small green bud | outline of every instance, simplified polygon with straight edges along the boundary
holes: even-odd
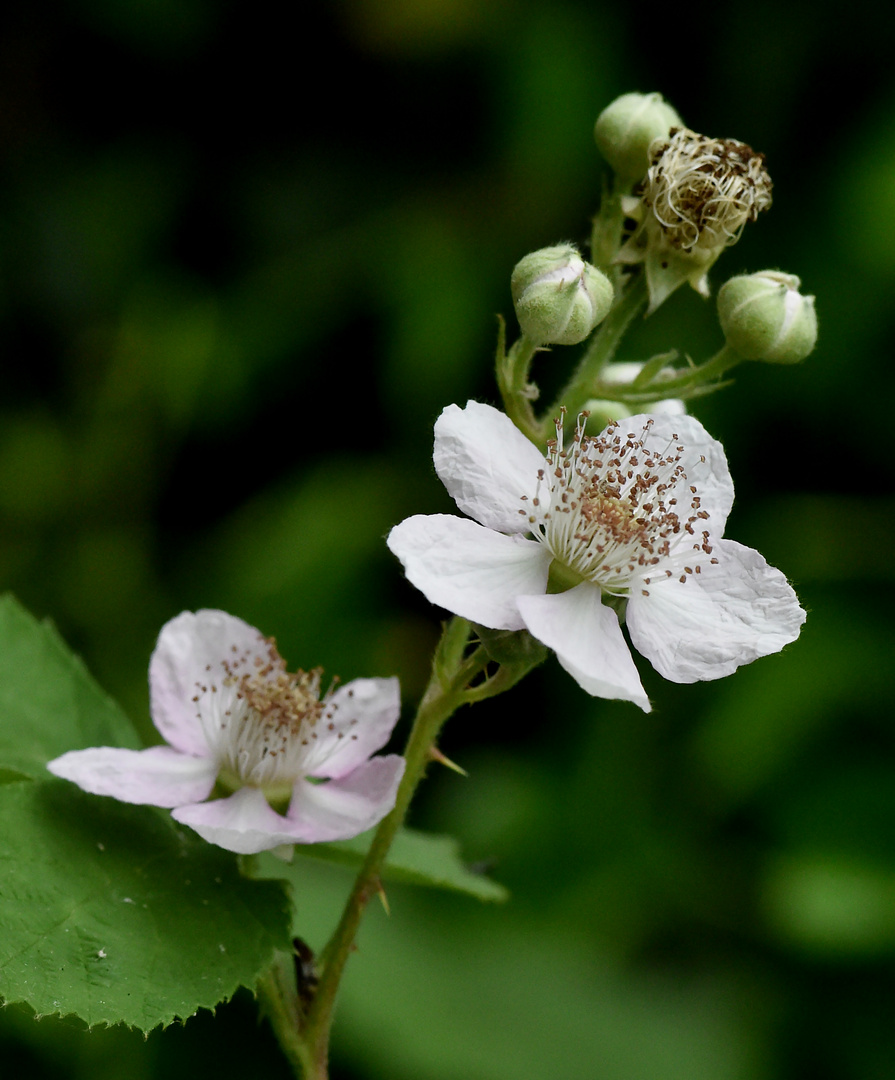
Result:
[[[774,271],[763,271],[753,274],[733,277],[720,288],[718,296],[719,319],[728,345],[744,358],[785,364],[796,363],[806,358],[814,348],[817,337],[817,320],[813,296],[804,296],[798,292],[800,281],[798,277]]]
[[[594,133],[598,149],[621,180],[639,181],[646,173],[650,163],[648,151],[651,143],[658,138],[668,138],[671,128],[685,126],[675,109],[664,101],[659,93],[644,94],[632,92],[620,96],[602,111],[596,121]]]
[[[559,344],[572,345],[583,341],[608,314],[613,302],[613,288],[607,276],[583,260],[574,245],[564,244],[542,249],[526,256],[516,265],[511,278],[511,290],[518,320],[524,334],[539,345]]]

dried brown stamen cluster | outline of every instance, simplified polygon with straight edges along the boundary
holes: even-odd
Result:
[[[758,213],[771,205],[772,182],[765,166],[765,157],[744,143],[730,139],[712,139],[686,129],[672,129],[669,139],[655,140],[650,148],[651,164],[643,185],[642,198],[644,205],[651,210],[671,246],[683,251],[723,247],[736,242],[746,222],[757,218]]]

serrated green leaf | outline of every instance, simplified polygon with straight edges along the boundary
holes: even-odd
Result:
[[[78,657],[71,652],[52,625],[39,623],[10,596],[0,597],[0,769],[35,779],[46,778],[46,762],[69,750],[102,745],[140,748],[140,742],[130,721],[117,705],[94,681]]]
[[[461,859],[459,842],[451,836],[427,834],[416,830],[402,829],[396,836],[381,876],[384,882],[401,882],[462,892],[486,901],[504,902],[509,894],[503,886],[470,869]],[[295,846],[296,855],[339,864],[354,869],[358,869],[372,841],[374,830],[348,840],[333,843]]]
[[[235,857],[180,829],[165,812],[86,794],[70,783],[52,781],[11,783],[0,789],[0,812],[4,824],[0,839],[0,992],[7,1001],[28,1003],[38,1014],[76,1014],[89,1024],[121,1022],[147,1031],[229,998],[241,984],[251,986],[271,964],[275,949],[289,949],[291,904],[281,882],[247,880],[239,875]]]

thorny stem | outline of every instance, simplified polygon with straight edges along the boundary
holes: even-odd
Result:
[[[380,891],[380,874],[392,842],[406,815],[414,793],[431,759],[430,753],[442,725],[460,706],[500,692],[508,687],[498,674],[472,689],[469,684],[488,666],[489,657],[483,646],[477,646],[469,656],[465,655],[471,627],[465,619],[455,617],[446,624],[434,658],[432,675],[418,709],[405,751],[406,767],[393,810],[379,825],[334,934],[320,956],[321,970],[316,996],[306,1014],[290,1024],[287,996],[276,982],[276,968],[267,976],[259,989],[264,995],[275,1032],[297,1075],[307,1080],[327,1080],[329,1038],[338,987],[367,902]],[[483,693],[481,688],[490,684],[490,693]]]

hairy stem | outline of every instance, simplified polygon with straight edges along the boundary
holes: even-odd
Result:
[[[303,1069],[304,1080],[327,1080],[329,1038],[338,987],[367,903],[381,889],[380,874],[395,835],[403,823],[414,793],[430,761],[437,736],[443,724],[458,708],[469,700],[467,686],[489,663],[488,653],[479,645],[469,656],[465,655],[470,633],[470,623],[456,616],[446,624],[434,658],[432,675],[418,709],[405,751],[406,767],[393,810],[379,825],[334,934],[321,955],[321,973],[316,995],[303,1020],[289,1030],[282,999],[278,1002],[276,1011],[269,1009],[274,1028],[288,1058]],[[278,988],[267,986],[266,990],[276,994]],[[277,1017],[285,1021],[278,1027]]]
[[[640,270],[617,297],[614,307],[595,333],[576,370],[544,418],[545,424],[559,416],[563,406],[571,416],[577,415],[589,399],[594,397],[598,378],[602,370],[612,359],[621,340],[634,318],[646,305],[648,297],[644,273]]]

